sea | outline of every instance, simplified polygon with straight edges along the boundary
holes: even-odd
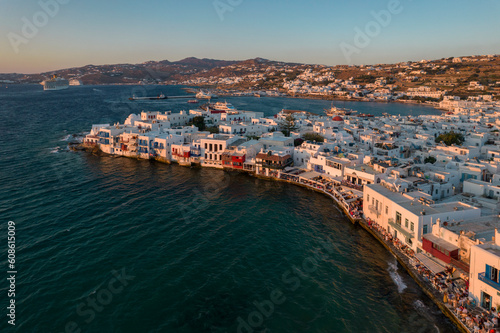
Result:
[[[77,86],[61,91],[43,91],[40,85],[0,85],[0,313],[0,332],[245,332],[457,332],[455,328],[388,252],[366,231],[350,222],[327,196],[290,184],[259,179],[246,174],[203,168],[190,168],[143,160],[99,156],[69,150],[67,146],[74,136],[89,132],[92,124],[123,122],[129,114],[143,111],[177,111],[193,108],[186,99],[138,102],[128,100],[130,96],[187,95],[182,86]],[[262,111],[270,117],[284,108],[321,113],[332,105],[330,101],[269,97],[221,97],[242,110]],[[335,102],[334,105],[377,115],[386,113],[402,115],[439,114],[437,110],[424,106],[389,103]],[[7,237],[9,221],[15,222],[15,296],[10,291]],[[8,307],[15,300],[15,326],[9,324]]]

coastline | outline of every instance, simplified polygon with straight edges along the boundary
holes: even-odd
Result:
[[[381,103],[386,104],[394,103],[411,104],[433,108],[437,110],[444,111],[438,108],[439,104],[423,103],[419,101],[407,100],[399,100],[401,99],[387,101],[383,100],[369,100],[363,99],[341,98],[333,96],[307,95],[298,95],[268,96],[264,95],[260,98],[275,97],[295,99],[321,100],[328,101],[351,102]],[[107,84],[91,84],[76,86],[81,87],[87,86],[91,87],[106,86],[140,86],[142,87],[181,86],[187,89],[208,89],[212,86],[187,86],[180,84],[164,84],[142,85],[135,83],[111,83]],[[232,93],[225,94],[220,92],[217,96],[226,97],[253,97],[250,95],[235,95]],[[11,83],[17,85],[32,85],[36,86],[40,83]],[[245,91],[237,91],[241,93]]]
[[[387,242],[376,232],[372,229],[364,218],[354,218],[344,206],[339,201],[335,196],[322,189],[303,183],[270,176],[259,175],[252,171],[240,170],[230,170],[223,168],[219,168],[211,166],[203,166],[199,165],[198,167],[209,168],[224,171],[222,172],[234,171],[241,172],[253,177],[270,181],[278,181],[292,184],[307,188],[316,192],[321,193],[333,199],[336,205],[344,214],[347,219],[354,225],[358,225],[362,228],[378,241],[386,250],[394,256],[398,262],[407,272],[414,281],[418,284],[421,289],[438,307],[445,316],[448,317],[459,331],[465,333],[470,333],[470,331],[455,315],[443,301],[441,296],[429,286],[420,278],[419,273],[415,271],[407,258],[391,244]],[[100,150],[96,152],[92,147],[81,147],[84,145],[73,145],[69,148],[75,151],[83,151],[99,157],[130,158],[123,156],[116,156],[105,153]],[[174,162],[168,161],[161,159],[149,159],[149,161],[153,161],[165,164],[184,166]],[[132,158],[139,160],[145,160],[140,158]]]

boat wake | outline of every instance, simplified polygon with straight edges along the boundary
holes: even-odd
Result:
[[[393,262],[388,262],[388,267],[387,269],[391,278],[397,286],[399,294],[400,293],[402,293],[407,287],[402,278],[398,273],[397,270],[397,262],[395,258]]]
[[[58,147],[52,148],[48,148],[51,149],[50,152],[52,154],[59,153],[60,149],[59,145]]]

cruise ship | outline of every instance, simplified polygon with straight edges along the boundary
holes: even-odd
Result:
[[[41,83],[45,89],[43,90],[59,90],[68,89],[69,87],[69,81],[63,78],[53,75],[51,79],[42,81]]]
[[[69,85],[72,86],[78,86],[83,85],[82,81],[78,79],[72,79],[69,81]]]

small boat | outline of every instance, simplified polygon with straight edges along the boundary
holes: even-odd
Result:
[[[129,98],[129,100],[156,100],[167,99],[167,95],[166,97],[162,92],[160,95],[151,97],[136,97],[134,94],[134,96]]]
[[[367,118],[365,117],[371,118],[375,116],[371,114],[369,114],[362,113],[356,116],[361,117]]]
[[[258,93],[254,93],[254,97],[260,98],[262,96]]]
[[[198,103],[200,102],[196,99],[190,99],[192,100],[188,100],[187,103],[194,104]]]

